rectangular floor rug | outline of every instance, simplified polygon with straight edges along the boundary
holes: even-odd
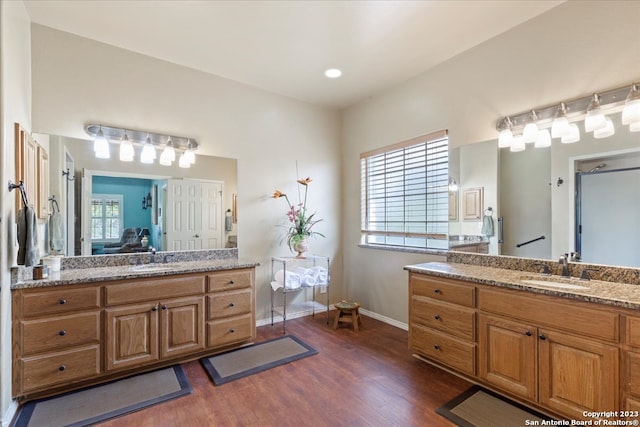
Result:
[[[20,408],[14,427],[41,427],[72,426],[77,427],[91,425],[185,395],[192,393],[192,388],[182,368],[178,365],[172,367],[138,375],[49,398],[29,402]]]
[[[215,385],[219,385],[275,367],[316,354],[317,351],[294,336],[287,335],[282,337],[244,347],[210,357],[200,359],[200,361]]]
[[[473,386],[435,411],[460,427],[507,427],[531,425],[542,425],[541,420],[548,421],[552,419],[543,414],[539,413],[490,391],[478,386]]]

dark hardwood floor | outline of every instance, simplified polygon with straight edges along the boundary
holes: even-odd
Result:
[[[318,350],[319,354],[217,387],[209,379],[198,361],[183,364],[194,393],[99,425],[103,427],[185,426],[314,426],[452,426],[450,422],[435,413],[435,409],[468,388],[470,383],[412,357],[407,347],[407,332],[368,317],[363,317],[363,326],[358,334],[346,326],[335,330],[326,324],[326,316],[316,315],[287,321],[287,334],[294,335]],[[258,341],[282,336],[281,324],[258,328]]]

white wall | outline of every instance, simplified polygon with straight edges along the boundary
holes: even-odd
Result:
[[[6,186],[9,180],[15,181],[14,123],[18,122],[27,130],[31,129],[31,67],[30,44],[30,22],[23,3],[3,0],[0,4],[0,163],[2,167],[0,171],[0,181],[2,185],[0,193],[0,366],[0,426],[8,425],[17,406],[11,399],[11,313],[10,266],[15,265],[17,253],[15,229],[15,194],[8,192]]]
[[[366,301],[365,308],[401,321],[407,319],[406,275],[401,271],[404,265],[430,258],[426,256],[360,248],[360,200],[359,153],[441,129],[448,129],[451,145],[458,146],[497,138],[495,123],[503,117],[566,100],[637,81],[640,61],[640,27],[636,24],[640,12],[640,2],[582,1],[567,2],[396,87],[372,97],[345,110],[343,114],[343,194],[345,287],[349,298]],[[371,297],[398,292],[402,297],[385,299]]]
[[[34,24],[32,28],[33,86],[33,128],[38,132],[87,139],[83,129],[86,123],[98,123],[196,138],[201,145],[201,153],[238,159],[238,210],[240,229],[238,246],[241,258],[262,263],[257,272],[257,319],[265,319],[270,316],[269,274],[271,255],[291,255],[288,248],[278,245],[285,229],[277,226],[286,222],[284,203],[270,198],[276,188],[291,194],[297,190],[296,160],[301,176],[312,178],[308,205],[324,220],[317,229],[328,237],[311,241],[313,252],[339,260],[332,265],[332,297],[341,298],[341,265],[339,261],[340,202],[340,118],[336,112],[270,93],[215,76]]]

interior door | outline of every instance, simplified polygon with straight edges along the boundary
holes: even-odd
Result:
[[[191,180],[186,179],[178,180],[171,179],[167,182],[166,233],[167,250],[189,250],[217,248],[222,247],[223,228],[222,190],[223,186],[222,182]]]
[[[583,261],[626,266],[640,267],[640,223],[638,219],[640,215],[640,186],[636,183],[640,182],[640,169],[628,169],[582,174],[580,180],[578,210],[580,218],[577,229],[580,253]]]

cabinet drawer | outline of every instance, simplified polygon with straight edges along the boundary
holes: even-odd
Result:
[[[417,295],[421,296],[425,296],[433,299],[470,307],[475,307],[475,286],[448,279],[411,273],[410,286],[411,296]]]
[[[61,350],[68,347],[83,344],[98,343],[100,338],[100,312],[96,312],[35,320],[21,322],[22,355],[27,355],[39,352],[51,350]]]
[[[590,308],[578,302],[561,302],[556,298],[514,291],[493,290],[478,288],[478,308],[483,311],[494,313],[525,320],[540,325],[545,325],[560,329],[574,332],[586,336],[612,341],[619,342],[619,317],[616,312],[604,311]]]
[[[423,297],[415,296],[411,298],[411,318],[410,322],[413,324],[419,324],[448,333],[461,338],[469,340],[474,340],[475,336],[475,314],[473,310],[450,304],[436,302]]]
[[[99,295],[99,287],[82,288],[66,287],[63,289],[50,290],[33,292],[24,292],[18,300],[24,318],[25,317],[33,317],[41,315],[50,314],[62,313],[87,309],[99,308],[100,304]]]
[[[640,353],[632,352],[626,352],[624,355],[624,365],[625,373],[623,377],[626,383],[625,388],[629,393],[637,397],[640,397]]]
[[[115,305],[132,303],[146,301],[161,301],[166,299],[184,296],[195,295],[204,293],[205,276],[195,275],[193,276],[180,276],[168,277],[166,276],[152,280],[147,279],[130,281],[123,283],[105,285],[106,305]]]
[[[228,344],[253,338],[254,324],[251,314],[244,315],[222,320],[210,321],[207,324],[207,341],[208,347],[219,347]]]
[[[640,318],[628,316],[624,316],[625,328],[625,342],[630,345],[638,347],[640,344]]]
[[[248,288],[239,291],[223,292],[212,294],[207,297],[208,301],[208,318],[209,320],[233,316],[252,312],[252,290]]]
[[[208,292],[223,291],[244,288],[250,287],[252,283],[252,271],[247,269],[241,270],[233,270],[222,272],[218,272],[210,274],[207,277],[208,282],[207,289]]]
[[[476,346],[472,343],[462,341],[439,332],[416,325],[412,325],[410,329],[410,341],[411,349],[417,353],[435,360],[443,364],[451,367],[468,374],[475,375],[476,359]]]
[[[65,384],[78,380],[91,377],[100,373],[100,347],[96,345],[29,358],[23,358],[21,361],[23,376],[22,390],[25,392],[49,386]]]

